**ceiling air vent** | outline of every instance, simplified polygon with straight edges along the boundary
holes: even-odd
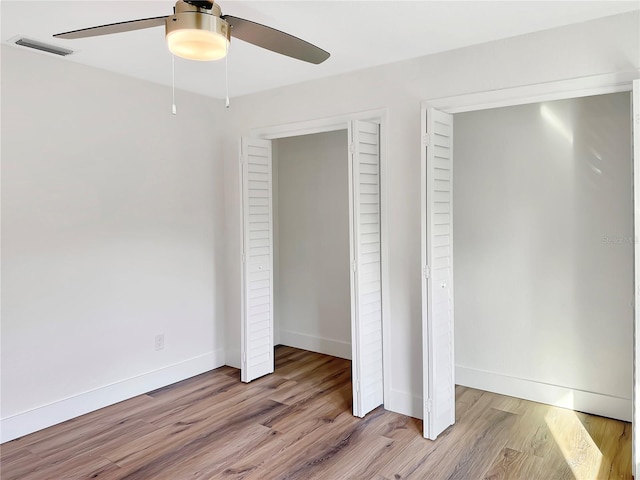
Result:
[[[38,41],[22,37],[15,41],[15,44],[26,47],[62,56],[66,56],[72,54],[73,50],[68,49],[48,44]]]

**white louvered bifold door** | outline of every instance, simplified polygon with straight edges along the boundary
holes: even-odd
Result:
[[[455,404],[453,326],[452,176],[452,159],[453,116],[428,107],[424,113],[426,128],[423,138],[423,148],[425,148],[423,176],[423,323],[423,364],[424,434],[426,438],[434,439],[450,425],[455,422]]]
[[[634,345],[634,377],[633,400],[633,463],[633,473],[637,479],[640,471],[640,80],[634,80],[632,93],[633,151],[634,185],[634,218],[635,248],[634,252],[635,258],[635,295],[634,310],[635,314]]]
[[[380,182],[380,153],[379,128],[378,124],[361,121],[353,121],[350,125],[350,142],[351,160],[350,165],[351,207],[351,250],[352,272],[351,293],[352,315],[352,330],[353,414],[362,417],[383,403],[382,313],[381,276]]]
[[[243,245],[243,282],[241,348],[241,381],[247,382],[274,371],[273,345],[273,255],[271,142],[266,140],[243,138],[242,145],[242,189]]]

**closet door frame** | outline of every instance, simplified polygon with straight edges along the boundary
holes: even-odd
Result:
[[[638,81],[638,71],[628,71],[619,73],[589,76],[512,88],[479,92],[457,96],[423,100],[421,107],[421,115],[424,119],[427,108],[432,108],[451,114],[550,101],[621,92],[632,92],[632,99],[636,109],[640,111],[640,101],[634,93],[634,82],[636,82],[636,93],[640,88]],[[639,266],[640,248],[636,240],[635,254],[634,283],[634,368],[632,405],[634,410],[633,415],[632,464],[633,474],[637,476],[640,471],[640,408],[640,276]],[[636,236],[640,230],[640,145],[636,135],[636,142],[631,153],[635,157],[634,188],[635,196],[634,211],[634,227]],[[422,218],[423,244],[425,241],[427,224],[426,205],[423,201],[422,210]],[[429,352],[423,351],[423,373],[427,381]],[[630,119],[632,129],[635,123],[636,132],[640,131],[640,119],[636,113],[635,118]],[[427,408],[430,400],[434,393],[425,391],[422,404]],[[423,147],[421,162],[424,168],[426,160],[425,150]],[[422,325],[423,330],[427,328],[427,319],[423,313]],[[425,199],[425,182],[422,181],[422,194]],[[419,137],[420,146],[425,140]],[[423,305],[428,301],[423,295]],[[420,268],[425,268],[423,263]]]
[[[349,130],[351,122],[358,120],[376,123],[380,126],[380,206],[381,240],[382,321],[383,378],[384,405],[390,409],[391,389],[391,383],[390,364],[391,360],[390,349],[389,301],[388,238],[388,195],[387,166],[388,150],[387,146],[388,116],[387,108],[319,119],[251,129],[249,137],[268,140],[342,130]],[[345,145],[345,158],[348,151],[348,145]]]

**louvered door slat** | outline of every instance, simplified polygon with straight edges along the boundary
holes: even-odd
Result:
[[[426,160],[423,183],[425,204],[423,208],[423,258],[426,265],[423,274],[423,356],[424,437],[434,439],[455,421],[454,357],[453,342],[453,269],[452,246],[452,154],[453,116],[430,108],[425,113],[427,142],[425,156]]]
[[[383,403],[382,315],[380,221],[380,154],[379,125],[370,122],[354,121],[351,126],[351,142],[353,146],[353,154],[351,168],[352,200],[352,259],[356,265],[352,285],[352,304],[353,330],[352,334],[353,362],[353,381],[354,414],[361,417]]]
[[[242,363],[241,376],[243,381],[247,382],[274,371],[273,355],[273,248],[272,211],[271,142],[257,139],[243,139],[243,167],[242,171],[243,199],[243,250],[244,254],[243,273]]]

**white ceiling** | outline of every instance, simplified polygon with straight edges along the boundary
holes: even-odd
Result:
[[[245,18],[277,28],[315,44],[331,53],[330,59],[318,66],[291,59],[233,39],[228,59],[231,96],[236,96],[476,44],[640,9],[639,1],[325,1],[259,1],[219,0],[223,13]],[[118,0],[96,1],[4,1],[0,2],[2,42],[7,42],[19,35],[73,49],[75,53],[65,59],[171,86],[171,58],[164,41],[164,28],[160,27],[121,34],[74,40],[53,39],[52,34],[109,23],[171,14],[174,2],[162,0],[128,1]],[[224,61],[202,63],[176,58],[176,87],[218,98],[225,97]]]

